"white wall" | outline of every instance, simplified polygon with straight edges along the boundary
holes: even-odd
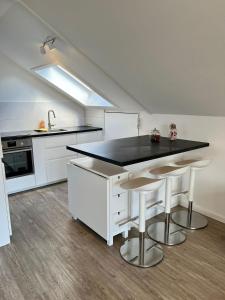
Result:
[[[140,115],[142,116],[141,130],[141,134],[148,134],[155,127],[161,130],[161,135],[167,136],[169,131],[169,125],[172,121],[177,124],[178,134],[178,138],[181,138],[200,141],[205,141],[210,143],[210,147],[189,152],[183,154],[183,157],[208,157],[212,159],[212,163],[206,168],[199,172],[196,177],[195,204],[195,209],[200,211],[205,214],[223,222],[225,222],[225,148],[225,117],[220,117],[177,115],[150,115],[144,112]]]
[[[0,132],[3,131],[26,130],[37,128],[39,120],[44,119],[47,126],[47,111],[50,109],[54,109],[56,113],[56,125],[60,127],[80,125],[84,125],[84,116],[85,112],[82,106],[75,103],[36,78],[28,72],[24,70],[13,62],[0,52],[0,66],[1,64],[0,73]]]
[[[104,110],[102,109],[89,108],[85,110],[85,120],[87,125],[89,125],[103,128],[105,127],[104,114]]]

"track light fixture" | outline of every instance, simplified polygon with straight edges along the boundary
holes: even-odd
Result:
[[[44,55],[46,54],[46,48],[47,46],[49,50],[55,49],[56,48],[54,44],[56,39],[56,37],[54,37],[48,36],[40,47],[40,53]]]

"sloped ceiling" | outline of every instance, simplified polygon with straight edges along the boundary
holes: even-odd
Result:
[[[158,0],[121,0],[47,0],[43,1],[31,0],[21,0],[27,5],[86,55],[130,94],[152,113],[168,113],[202,115],[225,115],[225,0]]]
[[[60,34],[46,22],[42,20],[32,11],[28,9],[18,1],[14,0],[0,0],[0,51],[22,68],[35,75],[31,68],[46,64],[52,64],[56,63],[63,66],[81,79],[87,84],[92,87],[115,105],[119,110],[132,111],[140,111],[144,108],[138,103],[99,68],[84,55],[80,52]],[[57,36],[56,43],[56,49],[49,51],[44,56],[40,52],[40,47],[43,41],[48,35],[53,36]],[[51,86],[52,89],[56,89]]]

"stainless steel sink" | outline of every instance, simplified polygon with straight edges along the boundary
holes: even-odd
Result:
[[[54,133],[61,132],[65,132],[68,130],[66,129],[61,128],[59,129],[53,129],[46,131],[35,130],[36,132],[45,133],[45,134],[48,133]]]
[[[48,131],[49,133],[54,132],[63,132],[68,130],[65,129],[52,129]]]

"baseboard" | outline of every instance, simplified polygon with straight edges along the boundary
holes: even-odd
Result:
[[[221,222],[224,223],[225,223],[225,217],[217,213],[215,213],[204,208],[203,208],[200,206],[196,204],[194,204],[193,207],[194,210],[206,216]],[[188,204],[186,200],[180,200],[179,204],[182,206],[187,208]]]

